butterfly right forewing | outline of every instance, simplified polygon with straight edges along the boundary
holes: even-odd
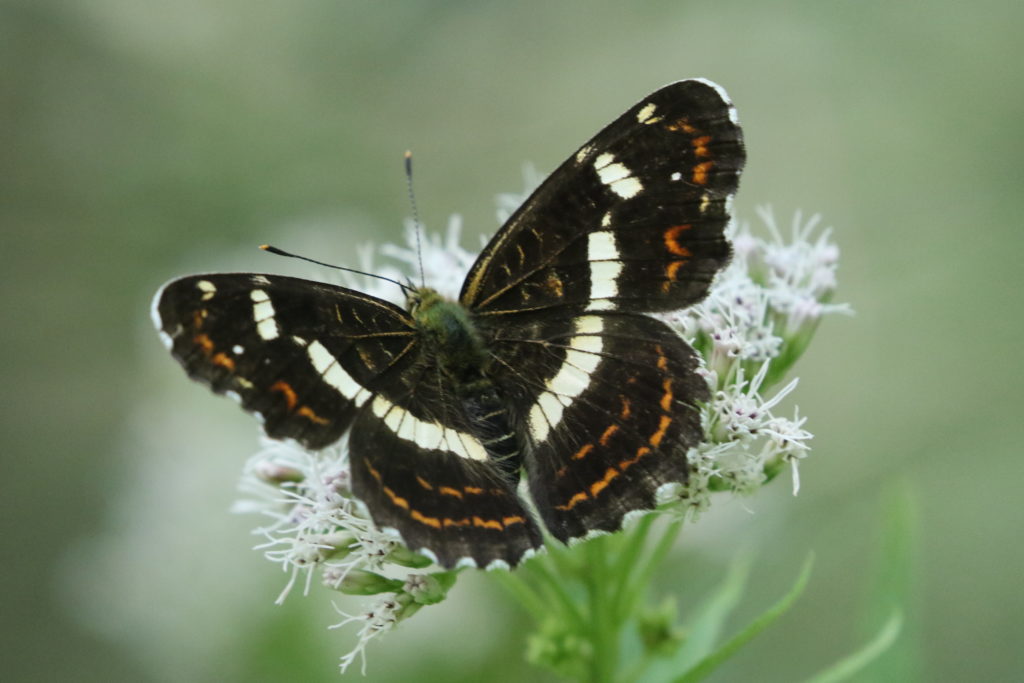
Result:
[[[307,448],[319,449],[338,441],[358,411],[377,391],[400,392],[404,376],[417,360],[416,337],[406,312],[388,302],[340,287],[282,276],[251,274],[212,274],[183,277],[165,285],[154,300],[153,319],[175,358],[183,365],[189,376],[210,386],[216,392],[235,396],[245,409],[260,416],[267,436],[293,439]]]

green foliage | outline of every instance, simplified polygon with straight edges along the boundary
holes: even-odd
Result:
[[[649,597],[650,578],[664,560],[668,549],[680,528],[679,520],[662,525],[650,514],[629,531],[617,535],[597,537],[572,550],[552,548],[548,555],[531,560],[517,573],[495,573],[495,577],[532,613],[538,628],[527,638],[527,660],[564,678],[597,683],[695,683],[706,679],[755,637],[782,618],[800,598],[810,579],[814,555],[808,555],[790,589],[767,609],[728,638],[722,639],[729,619],[742,600],[752,562],[746,553],[738,553],[718,587],[682,621],[674,598],[669,596],[653,602]],[[833,683],[850,680],[892,647],[900,633],[903,614],[895,609],[874,637],[863,646],[810,679],[814,683]]]

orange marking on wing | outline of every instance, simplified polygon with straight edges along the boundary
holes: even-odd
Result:
[[[707,157],[711,155],[707,147],[711,140],[711,136],[705,135],[694,138],[691,143],[694,148],[695,155],[698,157]]]
[[[407,500],[397,495],[391,488],[384,486],[383,491],[395,505],[407,510],[409,509],[409,504]]]
[[[440,494],[445,495],[452,496],[461,499],[463,498],[463,494],[458,490],[454,488],[446,486],[441,486],[438,490]]]
[[[414,520],[433,527],[439,529],[443,526],[440,519],[433,517],[428,517],[416,510],[411,510],[410,515]]]
[[[424,488],[427,490],[433,490],[433,486],[427,481],[417,475],[416,478],[417,482]]]
[[[605,476],[600,480],[591,485],[590,490],[591,496],[595,497],[609,485],[610,481],[619,476],[620,472],[613,467],[609,467],[606,471]]]
[[[564,296],[564,288],[562,280],[558,277],[556,273],[552,270],[548,275],[546,282],[546,286],[550,292],[554,294],[556,297],[561,298]]]
[[[377,370],[376,364],[373,357],[368,350],[360,347],[357,351],[360,357],[364,364],[369,370],[373,371]]]
[[[499,520],[485,520],[478,516],[472,517],[473,525],[478,527],[494,529],[499,531],[504,528]]]
[[[370,473],[378,482],[382,482],[382,478],[379,472],[371,465],[369,460],[365,456],[362,460]]]
[[[468,494],[477,495],[484,493],[484,488],[469,486],[464,487],[464,492]]]
[[[683,232],[693,229],[691,224],[673,225],[667,229],[663,235],[664,242],[669,252],[678,256],[691,257],[693,253],[677,241]]]
[[[631,414],[631,406],[630,401],[625,395],[619,395],[622,403],[622,409],[620,413],[620,418],[623,420],[628,419]]]
[[[618,425],[612,424],[605,430],[599,440],[599,441],[602,446],[607,446],[609,440],[619,429]]]
[[[555,506],[555,509],[562,510],[570,510],[578,503],[589,498],[586,492],[579,492],[571,497],[566,504]]]
[[[668,361],[663,349],[661,345],[656,345],[655,348],[656,352],[659,357],[657,364],[658,369],[663,371],[667,370],[668,365]]]
[[[297,410],[297,414],[308,419],[316,424],[325,425],[329,424],[330,420],[317,415],[309,406],[303,405]]]
[[[453,526],[457,527],[466,526],[470,524],[470,520],[467,518],[463,518],[458,520],[454,520],[449,518],[444,518],[443,523],[444,527]]]
[[[201,309],[193,312],[193,326],[197,329],[201,327],[204,321],[208,314],[208,311],[205,309]]]
[[[268,389],[272,392],[279,392],[283,394],[289,411],[293,410],[297,403],[297,397],[296,393],[290,384],[282,380],[278,380]]]
[[[663,388],[665,392],[661,400],[660,404],[662,408],[666,413],[670,411],[673,399],[672,384],[672,377],[667,377],[663,382]]]
[[[667,280],[662,283],[662,290],[666,293],[670,291],[672,283],[678,279],[678,272],[682,266],[686,264],[688,260],[678,260],[670,262],[665,269]]]
[[[510,516],[501,518],[502,524],[506,527],[513,524],[525,524],[526,521],[524,517],[516,515],[517,516]]]
[[[235,364],[234,360],[222,352],[219,352],[211,357],[211,362],[225,368],[230,371],[235,371]]]
[[[649,442],[653,447],[657,448],[660,444],[666,433],[668,428],[672,422],[672,418],[667,415],[661,416],[658,430],[650,437]]]
[[[641,446],[637,451],[634,457],[626,460],[620,461],[619,468],[624,471],[637,462],[651,450],[645,446]]]
[[[714,161],[705,161],[695,166],[693,170],[692,179],[693,184],[704,185],[708,182],[708,174],[710,170],[714,165]]]
[[[558,470],[555,474],[556,478],[560,478],[564,476],[567,472],[568,468],[567,466],[564,466]]]
[[[697,133],[697,129],[689,123],[687,117],[680,117],[673,122],[665,125],[667,129],[674,132],[681,130],[689,134]]]
[[[577,460],[584,458],[594,447],[592,443],[588,443],[579,449],[572,457],[572,459]]]
[[[211,355],[215,346],[213,342],[208,335],[202,333],[194,336],[193,341],[199,346],[200,346],[204,354],[208,356]]]

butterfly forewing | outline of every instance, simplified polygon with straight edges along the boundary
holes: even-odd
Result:
[[[526,201],[489,243],[466,279],[461,296],[463,303],[483,316],[545,312],[558,307],[560,315],[587,310],[657,311],[682,308],[703,298],[716,272],[729,260],[730,248],[722,232],[729,219],[728,205],[745,159],[741,133],[732,107],[719,87],[701,79],[673,83],[645,98],[595,136],[560,166]]]
[[[215,274],[184,277],[167,284],[156,296],[154,318],[172,352],[192,378],[208,384],[215,392],[236,395],[245,409],[261,416],[268,437],[291,438],[309,448],[321,448],[338,440],[351,423],[356,412],[377,391],[401,392],[402,380],[414,363],[416,338],[407,314],[392,304],[361,293],[329,285],[281,276],[242,274]]]

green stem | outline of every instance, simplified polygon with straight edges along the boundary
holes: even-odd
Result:
[[[614,680],[618,662],[618,623],[612,610],[607,590],[610,586],[608,572],[608,550],[605,536],[589,540],[586,547],[588,562],[587,570],[584,574],[588,597],[590,622],[589,629],[592,650],[590,661],[591,674],[590,678],[593,683],[606,683]]]
[[[496,580],[527,610],[538,623],[551,613],[549,604],[534,590],[524,581],[512,573],[495,571],[490,575]]]
[[[633,614],[637,602],[641,599],[648,587],[652,576],[659,567],[672,547],[684,523],[684,519],[679,517],[668,524],[653,549],[645,560],[637,560],[638,570],[634,576],[630,578],[628,585],[620,591],[616,601],[616,616]]]
[[[565,616],[573,625],[574,630],[581,632],[585,631],[586,625],[584,615],[565,588],[566,582],[563,577],[568,576],[563,573],[559,576],[552,573],[546,563],[547,558],[540,558],[525,565],[539,582],[548,599],[544,611],[545,617],[550,617],[552,608],[559,607]]]
[[[619,610],[622,606],[622,598],[627,586],[631,585],[634,575],[642,569],[641,557],[655,519],[656,514],[647,514],[639,520],[633,528],[625,532],[625,542],[622,546],[612,570],[612,576],[616,578],[612,599],[616,607],[615,615],[620,618],[628,616]]]

